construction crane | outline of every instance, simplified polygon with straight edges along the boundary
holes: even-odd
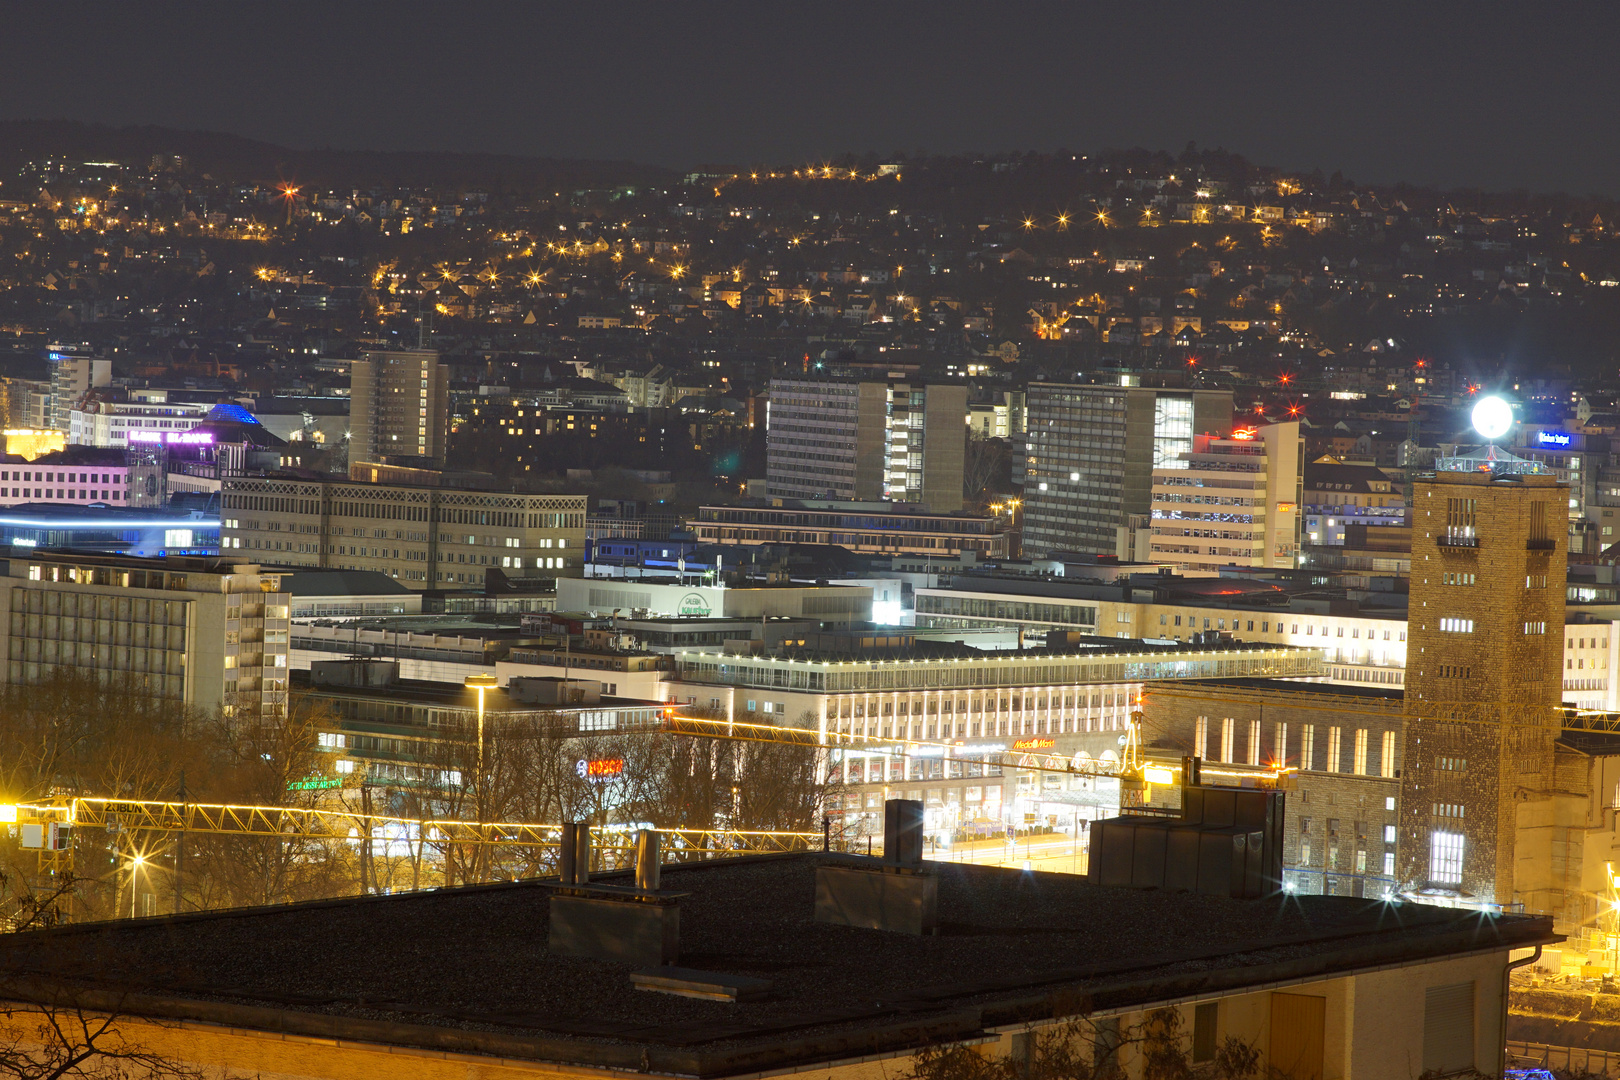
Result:
[[[477,822],[443,818],[407,817],[350,810],[71,796],[46,803],[0,804],[0,822],[17,826],[25,848],[38,850],[41,871],[57,876],[71,869],[75,842],[90,830],[102,830],[116,838],[144,834],[183,839],[187,835],[326,841],[360,845],[363,886],[368,853],[380,845],[390,858],[410,860],[411,890],[422,887],[421,870],[428,851],[523,851],[553,862],[562,840],[561,823]],[[1122,807],[1143,807],[1151,784],[1178,784],[1182,763],[1154,762],[1141,756],[1141,711],[1132,712],[1119,761],[1072,758],[1037,746],[1024,749],[979,748],[949,740],[914,740],[819,731],[806,728],[683,715],[671,707],[653,724],[626,733],[665,733],[692,737],[776,744],[822,750],[851,747],[970,760],[993,768],[1119,779]],[[738,855],[809,850],[830,840],[829,833],[717,829],[657,829],[668,861],[686,862]],[[616,869],[632,860],[634,825],[607,825],[593,829],[601,869]],[[1204,767],[1202,773],[1286,786],[1293,770],[1283,768],[1227,769]]]
[[[127,847],[134,867],[150,863],[150,853],[171,838],[177,839],[176,869],[181,865],[184,837],[189,835],[273,839],[281,842],[326,841],[358,846],[360,887],[376,886],[378,848],[385,864],[408,866],[412,891],[423,887],[423,863],[433,864],[429,852],[437,853],[445,864],[444,883],[449,885],[448,852],[474,853],[473,865],[488,868],[484,856],[499,851],[526,854],[541,866],[557,863],[563,825],[403,817],[343,810],[88,797],[73,797],[47,803],[0,805],[0,821],[16,825],[24,848],[38,850],[41,873],[59,881],[73,866],[75,844],[90,830],[105,830],[114,847]],[[657,829],[666,862],[690,862],[738,855],[809,850],[828,841],[826,833],[715,829]],[[598,871],[612,871],[633,863],[635,825],[595,826],[592,847]],[[62,896],[64,919],[71,915],[72,895]],[[132,839],[141,835],[161,838],[158,845]]]
[[[416,847],[478,846],[554,850],[560,845],[563,825],[510,822],[481,823],[453,819],[413,818],[342,810],[87,797],[74,797],[51,803],[0,805],[0,821],[17,824],[24,832],[24,847],[38,847],[47,862],[61,860],[72,848],[49,844],[49,825],[68,826],[68,842],[83,830],[100,828],[114,833],[150,832],[343,841],[381,838],[381,842]],[[712,829],[656,829],[672,861],[690,861],[732,854],[804,850],[822,839],[822,833]],[[609,825],[595,827],[596,847],[611,862],[615,853],[632,851],[635,825]]]

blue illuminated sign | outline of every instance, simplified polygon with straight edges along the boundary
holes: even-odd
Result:
[[[1569,434],[1560,432],[1538,431],[1536,437],[1538,444],[1544,446],[1553,446],[1566,447],[1571,444],[1572,438]]]

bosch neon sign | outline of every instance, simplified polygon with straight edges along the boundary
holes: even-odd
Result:
[[[1572,436],[1566,433],[1546,431],[1537,431],[1536,436],[1537,444],[1544,446],[1568,447],[1572,441]]]
[[[589,781],[608,781],[622,777],[626,762],[621,758],[611,758],[609,759],[579,759],[576,764],[576,771],[578,776]]]

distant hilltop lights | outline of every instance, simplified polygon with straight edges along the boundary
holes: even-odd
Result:
[[[136,430],[129,433],[129,441],[136,442],[198,445],[211,444],[215,441],[212,432],[161,432]]]

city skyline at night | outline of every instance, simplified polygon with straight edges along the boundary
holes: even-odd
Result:
[[[414,1077],[620,1075],[919,1080],[1386,1080],[1399,1076],[1582,1080],[1620,1067],[1620,145],[1609,137],[1620,77],[1608,54],[1620,13],[1592,5],[976,4],[304,3],[265,7],[149,1],[11,5],[0,26],[0,1064],[18,1080]]]

